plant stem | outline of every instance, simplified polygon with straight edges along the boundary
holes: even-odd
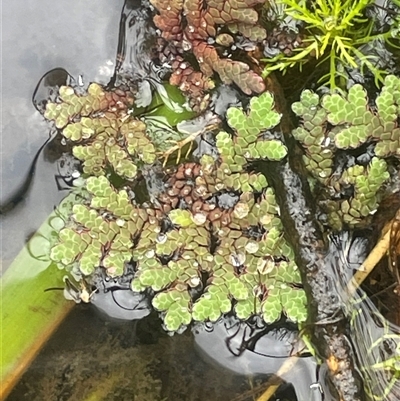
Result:
[[[307,325],[310,329],[311,341],[317,353],[327,364],[330,378],[338,394],[338,398],[342,401],[360,401],[364,400],[362,380],[358,373],[351,346],[351,340],[347,334],[347,319],[341,306],[340,299],[334,291],[332,270],[336,268],[329,260],[327,249],[322,233],[315,217],[314,206],[315,202],[312,198],[306,177],[307,173],[297,146],[290,134],[292,129],[291,121],[284,117],[290,115],[287,110],[279,83],[274,78],[270,76],[267,83],[268,90],[274,93],[276,108],[283,116],[281,123],[281,127],[288,150],[288,157],[280,162],[269,162],[267,168],[262,169],[268,181],[274,188],[277,201],[280,207],[282,221],[286,238],[293,248],[295,253],[295,259],[301,273],[304,288],[308,298],[308,305],[309,315]]]

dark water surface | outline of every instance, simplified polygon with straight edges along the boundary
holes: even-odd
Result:
[[[251,385],[257,384],[260,380],[249,380],[206,363],[199,357],[193,345],[193,337],[190,332],[170,337],[161,328],[160,320],[154,315],[141,321],[116,323],[106,321],[88,306],[76,308],[45,347],[6,401],[149,401],[231,401],[239,393],[249,390]]]
[[[119,21],[123,0],[114,1],[98,0],[89,3],[83,0],[62,0],[54,2],[50,0],[6,1],[2,3],[1,17],[2,29],[2,56],[1,61],[2,83],[2,94],[1,117],[2,131],[1,154],[2,166],[0,174],[1,184],[0,204],[4,204],[10,199],[24,181],[29,172],[31,163],[39,149],[49,136],[49,125],[35,109],[31,100],[36,85],[45,72],[57,67],[65,68],[75,79],[81,74],[85,85],[91,81],[107,83],[113,73],[118,39]],[[57,172],[57,167],[50,153],[45,151],[38,157],[36,172],[26,196],[14,209],[1,217],[1,259],[4,270],[23,246],[27,237],[36,230],[66,193],[58,190],[54,177]]]

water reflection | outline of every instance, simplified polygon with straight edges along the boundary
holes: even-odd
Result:
[[[112,87],[118,87],[122,86],[135,87],[135,102],[138,107],[145,107],[151,104],[152,98],[152,89],[155,88],[168,99],[166,92],[161,83],[161,79],[166,71],[154,63],[152,51],[153,51],[156,39],[156,33],[152,23],[149,22],[153,19],[149,8],[143,5],[141,0],[126,0],[121,15],[119,36],[117,54],[117,63],[114,75],[109,84]]]
[[[312,399],[316,401],[323,400],[322,386],[320,390],[317,364],[313,356],[305,353],[301,356],[297,351],[304,346],[298,337],[298,333],[291,323],[287,323],[285,328],[281,323],[266,326],[265,323],[260,325],[241,322],[234,318],[227,318],[217,322],[210,330],[206,330],[202,327],[195,329],[195,341],[197,348],[205,360],[214,364],[221,366],[230,371],[240,375],[255,376],[278,375],[281,380],[292,385],[298,401],[308,401]]]
[[[349,336],[357,361],[358,368],[363,376],[365,393],[374,400],[384,399],[388,401],[400,400],[400,368],[399,364],[400,358],[400,327],[392,324],[384,318],[364,291],[359,288],[352,277],[353,269],[360,266],[366,257],[367,242],[362,239],[355,237],[348,232],[343,232],[331,237],[329,257],[330,255],[329,265],[333,266],[332,273],[336,287],[335,291],[338,295],[343,309],[349,321]]]
[[[48,124],[32,105],[31,100],[33,90],[43,73],[61,65],[73,76],[83,75],[85,83],[94,81],[106,84],[110,79],[114,69],[115,51],[118,35],[118,23],[123,0],[110,3],[105,0],[99,0],[89,11],[87,3],[76,0],[63,0],[56,2],[48,0],[36,1],[7,1],[2,4],[2,133],[1,205],[5,203],[17,190],[26,178],[35,155],[49,136]],[[54,177],[57,172],[57,166],[44,158],[42,153],[38,160],[31,191],[14,213],[2,217],[1,228],[3,242],[1,257],[4,270],[22,247],[28,234],[35,231],[66,193],[58,191]]]
[[[46,104],[50,101],[55,102],[58,95],[59,88],[63,85],[70,85],[73,79],[71,75],[63,68],[55,68],[48,72],[41,78],[36,87],[33,94],[32,98],[32,102],[36,109],[42,114],[44,113]]]

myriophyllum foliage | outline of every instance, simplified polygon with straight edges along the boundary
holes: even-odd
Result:
[[[294,50],[294,54],[289,56],[281,53],[275,57],[263,60],[268,63],[264,70],[264,76],[276,70],[285,71],[289,68],[296,66],[300,68],[314,58],[319,59],[327,64],[329,71],[318,80],[321,85],[326,85],[333,89],[343,86],[340,81],[344,82],[348,79],[345,74],[346,69],[349,70],[359,68],[363,76],[368,69],[372,73],[377,84],[382,83],[387,71],[379,68],[379,57],[368,52],[368,48],[376,46],[382,46],[382,43],[394,44],[399,34],[399,21],[395,19],[391,21],[392,26],[386,27],[385,32],[378,32],[374,25],[374,18],[366,18],[367,7],[374,7],[375,2],[371,0],[348,1],[338,0],[300,1],[296,0],[277,0],[278,4],[282,6],[284,17],[292,19],[302,25],[304,38],[302,46]]]

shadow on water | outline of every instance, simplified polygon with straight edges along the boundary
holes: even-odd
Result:
[[[33,182],[37,166],[41,159],[46,159],[46,155],[41,156],[45,149],[55,138],[57,134],[57,130],[51,130],[48,139],[43,143],[34,156],[26,174],[22,179],[19,186],[4,200],[0,206],[0,214],[7,216],[25,199],[28,198]],[[71,77],[66,70],[59,68],[55,68],[47,73],[41,78],[34,91],[32,98],[32,103],[39,112],[43,113],[48,100],[54,100],[57,96],[58,89],[63,85],[68,85],[71,81]]]

